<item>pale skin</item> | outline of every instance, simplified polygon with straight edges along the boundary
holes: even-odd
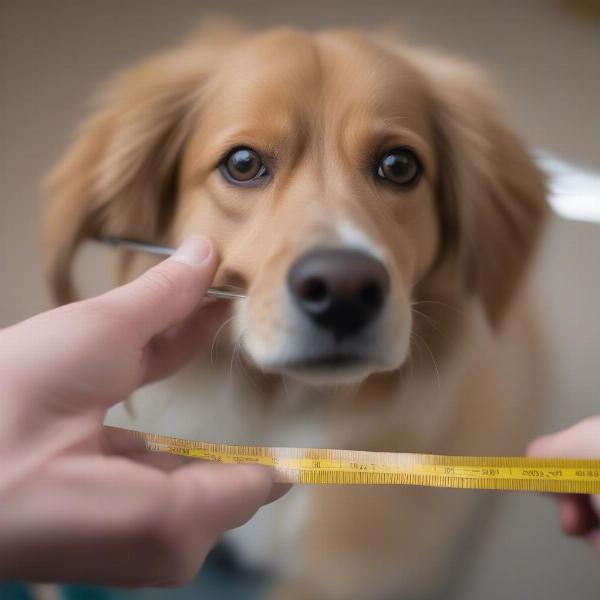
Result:
[[[203,463],[183,464],[175,457],[150,453],[128,435],[116,435],[102,426],[107,410],[144,384],[170,375],[197,353],[207,349],[226,311],[224,304],[204,301],[204,293],[211,281],[219,260],[211,243],[203,237],[186,239],[176,254],[131,283],[96,298],[63,306],[0,331],[0,558],[0,577],[39,581],[80,582],[124,586],[180,585],[193,578],[222,532],[242,525],[263,505],[281,496],[288,488],[274,483],[270,471],[259,466]]]
[[[532,456],[550,457],[595,458],[600,457],[600,414],[584,420],[565,430],[536,439],[528,446],[528,454]],[[559,508],[559,519],[562,530],[568,535],[580,536],[588,540],[600,556],[600,495],[557,495]]]

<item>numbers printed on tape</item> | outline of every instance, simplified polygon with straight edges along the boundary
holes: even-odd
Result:
[[[186,440],[155,434],[131,431],[143,439],[148,449],[193,458],[231,464],[252,463],[268,466],[276,471],[276,480],[281,482],[315,484],[400,485],[417,485],[437,487],[568,493],[600,494],[600,460],[509,457],[454,456],[307,448],[282,448],[230,445]]]

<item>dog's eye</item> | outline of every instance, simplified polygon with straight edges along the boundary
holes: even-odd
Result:
[[[404,147],[397,147],[384,153],[381,157],[376,167],[376,175],[381,178],[403,187],[407,187],[416,184],[420,177],[422,172],[422,167],[416,155],[411,149]]]
[[[226,156],[220,166],[220,170],[226,179],[232,183],[247,184],[255,182],[268,175],[268,171],[261,158],[257,152],[250,148],[243,147],[235,149]]]

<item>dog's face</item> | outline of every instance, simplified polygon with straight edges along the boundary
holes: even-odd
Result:
[[[479,296],[492,322],[500,320],[535,241],[545,209],[543,180],[520,145],[496,120],[492,106],[475,91],[480,80],[456,65],[349,32],[330,32],[314,35],[285,30],[258,35],[219,35],[210,42],[195,42],[134,71],[117,85],[105,109],[92,122],[55,177],[56,200],[50,222],[54,283],[59,295],[68,293],[67,264],[81,238],[99,233],[124,235],[174,244],[191,233],[204,233],[216,241],[222,260],[214,285],[240,287],[249,297],[236,305],[235,331],[248,357],[262,371],[295,375],[316,383],[356,382],[371,373],[399,369],[410,353],[412,302],[420,285],[441,270],[452,273],[451,288]]]
[[[439,241],[435,188],[436,170],[432,125],[423,101],[422,83],[413,68],[355,38],[336,37],[311,38],[300,34],[277,34],[250,40],[231,52],[223,69],[214,76],[204,94],[203,105],[185,150],[181,170],[181,208],[174,217],[175,238],[202,231],[218,241],[223,261],[216,284],[234,283],[247,291],[248,300],[240,303],[236,327],[246,353],[261,369],[335,381],[358,378],[373,371],[395,369],[406,359],[411,328],[410,289],[433,263]]]

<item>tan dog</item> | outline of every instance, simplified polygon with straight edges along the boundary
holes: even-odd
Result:
[[[83,239],[100,234],[120,235],[173,245],[190,233],[201,232],[215,239],[223,260],[214,284],[242,288],[249,297],[235,305],[228,350],[149,392],[164,398],[162,411],[140,400],[132,426],[190,437],[266,444],[303,445],[458,454],[520,453],[539,380],[534,330],[520,286],[538,240],[547,210],[544,179],[519,141],[504,124],[479,72],[461,62],[353,31],[327,31],[311,34],[284,28],[260,34],[209,26],[179,48],[128,71],[109,88],[101,110],[86,123],[72,149],[54,174],[47,235],[50,282],[58,302],[74,297],[70,276],[72,258]],[[263,511],[246,528],[232,533],[232,543],[246,563],[270,567],[283,583],[281,593],[306,598],[379,599],[431,594],[442,582],[477,499],[477,493],[412,488],[303,488]]]

